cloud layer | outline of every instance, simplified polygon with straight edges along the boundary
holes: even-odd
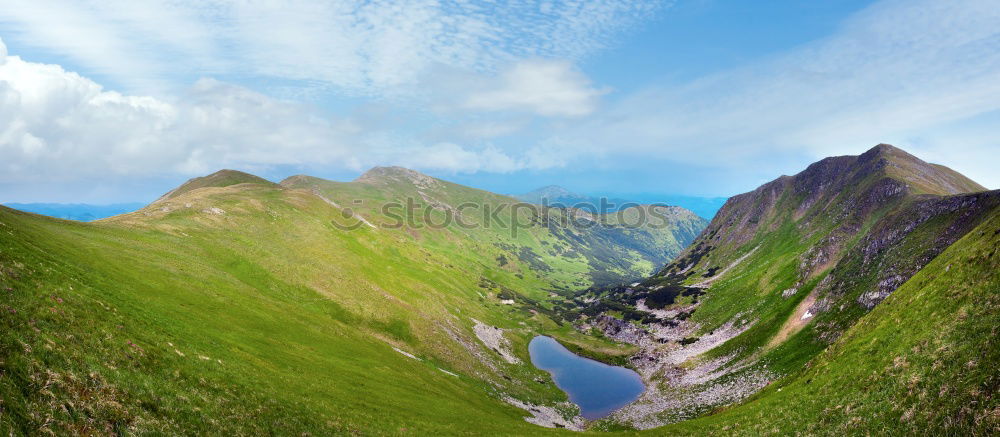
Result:
[[[521,62],[503,73],[491,89],[470,92],[462,106],[469,109],[498,111],[497,110],[529,111],[543,116],[562,116],[573,117],[587,115],[593,112],[597,105],[596,100],[608,91],[594,88],[587,77],[576,70],[567,62],[536,61]]]
[[[440,66],[478,72],[492,72],[520,59],[539,58],[576,60],[600,50],[622,32],[647,17],[661,6],[661,1],[574,0],[473,2],[455,0],[289,1],[168,0],[7,0],[0,8],[0,21],[14,31],[4,36],[26,46],[42,48],[66,56],[88,72],[112,79],[132,92],[147,93],[170,87],[168,79],[178,75],[253,76],[293,82],[287,86],[328,88],[360,95],[409,94],[426,73]]]
[[[1000,187],[995,158],[1000,142],[1000,13],[993,0],[882,0],[850,18],[827,37],[772,56],[685,82],[664,78],[627,94],[614,91],[614,83],[595,83],[577,61],[592,55],[655,10],[657,3],[600,1],[506,2],[496,5],[460,2],[209,2],[35,1],[10,0],[0,6],[0,28],[21,47],[34,46],[78,63],[85,75],[10,54],[0,42],[0,195],[35,181],[80,182],[193,176],[230,166],[252,171],[279,168],[318,173],[390,164],[446,173],[561,171],[579,170],[627,175],[607,183],[622,192],[654,191],[687,168],[684,179],[708,172],[720,176],[692,182],[701,194],[730,195],[825,156],[860,152],[879,142],[895,143],[927,159],[949,165],[991,188]],[[299,96],[317,92],[334,96],[335,111]],[[117,83],[124,91],[111,91],[98,83]]]
[[[167,100],[151,97],[133,96],[105,90],[93,81],[54,65],[27,62],[16,56],[0,56],[0,154],[5,158],[0,165],[0,183],[64,180],[97,180],[115,177],[146,178],[177,174],[186,175],[204,174],[226,166],[250,169],[273,166],[330,167],[360,170],[379,163],[399,163],[427,169],[454,171],[509,171],[525,166],[492,147],[473,149],[449,143],[422,143],[385,131],[363,128],[356,119],[324,117],[313,107],[275,99],[248,89],[211,79],[201,79],[176,99]],[[7,50],[0,40],[0,54]]]

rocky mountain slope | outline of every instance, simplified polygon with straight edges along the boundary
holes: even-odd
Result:
[[[610,300],[628,306],[622,318],[609,317],[607,313],[589,311],[592,316],[581,324],[584,329],[598,329],[613,338],[639,345],[642,350],[631,359],[655,389],[649,390],[643,399],[618,413],[619,420],[644,428],[680,421],[744,399],[782,377],[802,371],[814,357],[833,346],[877,306],[953,244],[988,219],[1000,204],[1000,192],[988,190],[947,168],[925,162],[897,148],[882,144],[859,156],[825,158],[795,176],[783,176],[751,192],[732,197],[690,247],[656,275],[633,285],[599,292],[597,307]],[[642,322],[638,325],[622,322],[621,318]]]
[[[1000,209],[994,208],[977,226],[947,248],[842,333],[836,340],[784,377],[775,380],[741,405],[723,409],[714,414],[654,431],[682,435],[728,434],[733,435],[850,435],[873,434],[896,435],[996,435],[1000,428],[999,402],[1000,380],[995,365],[1000,359],[1000,343],[997,338],[1000,315]],[[784,354],[794,354],[796,350],[786,347]]]

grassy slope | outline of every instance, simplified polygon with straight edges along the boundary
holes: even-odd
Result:
[[[548,432],[521,420],[526,413],[496,400],[497,391],[540,404],[566,399],[555,387],[532,382],[548,375],[527,365],[506,365],[493,358],[500,371],[492,371],[444,333],[446,327],[475,345],[470,327],[472,317],[507,328],[513,351],[526,361],[526,343],[536,332],[545,331],[599,353],[621,353],[614,344],[580,335],[518,305],[502,305],[488,293],[515,289],[540,297],[551,283],[542,275],[519,275],[489,265],[450,231],[414,236],[364,227],[346,233],[330,223],[343,218],[340,211],[307,191],[286,189],[268,183],[238,182],[221,187],[202,187],[174,193],[142,211],[94,224],[71,223],[0,208],[0,288],[4,293],[3,361],[0,365],[1,425],[24,432],[160,431],[289,432],[295,431],[391,433]],[[423,358],[417,362],[391,349],[393,345]],[[523,233],[524,241],[535,242],[533,233]],[[479,237],[503,241],[503,234]],[[493,280],[483,289],[483,276]]]
[[[715,280],[704,296],[676,296],[674,306],[681,309],[696,300],[701,303],[688,318],[701,326],[693,337],[707,335],[732,320],[753,320],[752,328],[685,364],[689,366],[725,356],[731,365],[747,358],[755,364],[735,376],[763,367],[779,375],[794,375],[870,311],[858,303],[864,293],[883,288],[885,281],[894,277],[908,278],[953,242],[987,218],[1000,204],[1000,192],[940,196],[924,193],[946,193],[980,187],[964,177],[939,166],[930,166],[898,149],[880,146],[869,153],[870,159],[847,157],[828,158],[795,177],[782,177],[752,192],[732,199],[695,243],[658,274],[634,288],[639,293],[610,296],[628,304],[639,298],[669,291],[678,279],[688,285],[704,281],[746,254],[751,254]],[[911,189],[888,197],[902,179]],[[804,322],[799,318],[807,307],[815,316]],[[798,289],[789,297],[782,297],[783,290]],[[823,308],[817,311],[812,300],[819,301]]]
[[[14,430],[68,432],[144,430],[289,433],[293,431],[374,433],[529,434],[550,432],[521,421],[521,412],[493,401],[482,383],[468,376],[454,378],[435,369],[448,363],[411,361],[368,334],[407,336],[387,327],[356,328],[368,320],[304,287],[278,280],[258,266],[232,258],[217,258],[221,266],[202,265],[203,256],[222,249],[207,235],[201,242],[204,252],[194,253],[177,249],[182,235],[167,237],[157,231],[67,223],[5,210],[0,215],[2,239],[0,289],[4,295],[3,373],[0,382],[3,404],[0,424]],[[986,433],[996,430],[996,337],[998,322],[1000,214],[996,214],[941,255],[849,330],[804,371],[778,382],[747,403],[712,416],[659,429],[655,433],[830,433],[863,429],[899,431],[958,430]]]
[[[226,187],[245,183],[274,186],[275,184],[257,176],[234,170],[227,170],[218,171],[207,176],[194,178],[186,182],[180,186],[161,197],[160,201],[179,196],[183,194],[200,188],[213,187]]]
[[[457,351],[422,340],[427,320],[403,320],[406,303],[382,303],[357,296],[343,304],[294,280],[293,272],[273,272],[241,242],[223,239],[211,232],[172,236],[156,231],[66,223],[2,210],[1,288],[4,294],[1,392],[4,406],[0,424],[23,432],[160,431],[272,432],[289,433],[293,431],[395,433],[403,429],[421,433],[462,433],[470,429],[540,431],[521,419],[524,413],[491,399],[490,388],[473,375],[482,370]],[[535,383],[519,394],[515,385],[506,391],[537,401],[560,396]],[[388,285],[392,277],[342,289],[339,296],[368,293],[380,283]],[[389,342],[426,358],[417,363],[390,349]],[[459,292],[454,284],[428,300]],[[457,378],[438,371],[438,367],[464,375]],[[338,250],[364,250],[344,245]]]
[[[514,352],[525,358],[526,342],[536,331],[549,332],[610,360],[623,350],[512,306],[500,305],[486,297],[479,277],[489,275],[496,285],[543,295],[544,278],[488,266],[463,243],[491,237],[481,233],[460,238],[449,232],[414,235],[363,228],[344,234],[329,224],[341,214],[306,191],[281,189],[268,185],[243,184],[224,188],[196,189],[135,215],[93,225],[70,223],[0,209],[0,294],[4,292],[0,373],[0,426],[22,431],[184,430],[287,433],[292,432],[402,434],[530,434],[551,432],[521,421],[524,412],[497,402],[488,383],[490,372],[440,332],[440,322],[450,320],[468,339],[471,316],[509,329]],[[747,404],[716,415],[672,426],[672,431],[793,432],[806,425],[818,433],[855,420],[851,412],[864,411],[859,425],[899,428],[898,418],[943,427],[946,419],[919,416],[934,408],[971,430],[997,425],[982,413],[996,407],[995,400],[980,394],[995,391],[996,381],[985,374],[996,360],[995,342],[981,331],[996,326],[996,257],[984,251],[995,245],[998,226],[995,212],[990,222],[965,237],[842,336],[806,369],[780,381]],[[789,271],[799,258],[791,256],[769,263],[744,263],[716,286],[745,291],[766,283],[757,293],[778,305],[758,315],[780,320],[806,293],[785,302],[772,296],[793,278]],[[512,378],[500,390],[534,402],[554,401],[563,397],[549,385],[533,384],[530,379],[545,375],[526,366],[500,366]],[[824,348],[807,328],[794,335],[771,355],[787,358],[786,369],[794,369]],[[803,244],[796,230],[778,227],[770,238],[759,240],[761,253],[786,254]],[[948,376],[963,377],[953,387],[957,402],[979,399],[965,414],[942,394],[932,398],[930,388]],[[964,289],[948,299],[903,300],[915,282],[929,275],[921,290]],[[896,350],[913,352],[897,368],[914,370],[858,385],[888,359],[895,367]],[[741,310],[737,301],[703,306],[705,320]],[[764,343],[772,333],[749,331],[742,337],[751,344]],[[845,410],[827,401],[853,397],[865,400]],[[896,385],[903,379],[919,388],[912,400]],[[414,361],[390,349],[392,344],[425,359]],[[952,259],[957,267],[941,273],[941,259]],[[921,341],[939,342],[932,357]],[[991,354],[969,367],[973,353]],[[212,206],[226,210],[222,216],[203,212]],[[438,367],[461,374],[458,378],[439,372]],[[881,388],[873,393],[857,391],[873,385]],[[927,365],[944,375],[930,377]],[[911,330],[889,333],[899,325]],[[945,227],[946,221],[923,226]],[[963,258],[954,253],[980,254]]]
[[[995,365],[1000,361],[1000,345],[997,341],[1000,312],[1000,212],[995,210],[985,222],[955,243],[849,329],[836,342],[810,362],[807,368],[768,387],[748,402],[717,414],[661,429],[657,433],[691,434],[714,433],[766,435],[870,433],[885,434],[991,435],[1000,431],[1000,400],[996,397],[1000,384]]]
[[[617,283],[647,275],[677,254],[708,224],[689,211],[678,208],[662,211],[655,217],[645,208],[635,208],[602,218],[606,226],[572,225],[568,210],[523,204],[512,198],[435,179],[403,169],[378,168],[354,182],[343,183],[302,176],[291,177],[282,184],[288,187],[316,191],[340,206],[348,208],[380,227],[406,222],[415,224],[407,229],[388,229],[432,250],[447,253],[449,257],[471,258],[489,267],[489,275],[510,275],[525,279],[534,278],[556,291],[584,288],[597,282],[602,284]],[[414,209],[415,213],[408,213],[407,198],[420,205],[435,204],[441,206],[427,214],[425,209]],[[628,225],[640,222],[643,215],[650,217],[658,227]],[[536,301],[548,297],[543,293],[528,296]],[[447,225],[434,228],[426,226],[427,222]],[[397,202],[397,207],[385,208],[390,202]],[[463,204],[471,206],[456,213]],[[485,210],[481,205],[489,205],[493,210]],[[456,217],[470,227],[457,223]],[[525,290],[539,287],[520,287]],[[664,224],[663,216],[670,217]]]

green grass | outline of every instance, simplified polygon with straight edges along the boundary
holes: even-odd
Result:
[[[648,249],[666,239],[536,226],[514,235],[489,229],[389,230],[363,227],[345,233],[331,223],[344,215],[309,191],[239,182],[181,192],[138,213],[91,224],[50,219],[0,208],[0,431],[12,434],[179,434],[542,435],[569,432],[538,427],[522,420],[528,413],[499,401],[504,394],[537,404],[552,405],[567,398],[528,363],[527,344],[535,334],[551,335],[582,355],[622,365],[634,349],[574,330],[554,310],[574,295],[565,289],[593,285],[595,270],[624,277],[632,265],[648,266]],[[996,209],[962,226],[978,226],[937,257],[871,312],[829,313],[829,320],[850,323],[834,342],[819,341],[815,322],[764,354],[761,358],[785,375],[744,403],[695,419],[648,432],[652,434],[904,434],[908,433],[987,434],[997,431],[996,329],[998,322],[1000,215]],[[759,321],[755,327],[709,354],[749,353],[766,344],[795,307],[827,275],[862,278],[858,290],[872,279],[850,263],[807,280],[793,298],[780,298],[780,291],[794,284],[800,254],[836,225],[819,221],[808,233],[791,223],[765,228],[737,250],[719,251],[703,259],[698,269],[725,265],[755,246],[758,251],[716,283],[693,317],[709,331],[740,312]],[[447,334],[450,330],[473,344],[472,318],[504,328],[521,365],[505,365],[483,347],[498,371],[493,371]],[[961,218],[948,215],[926,222],[879,259],[896,266],[931,248],[927,243]],[[342,205],[359,195],[371,203],[419,194],[406,184],[384,185],[323,183],[321,193]],[[424,193],[451,202],[501,202],[505,197],[447,184]],[[885,217],[897,220],[906,205],[876,214],[863,228],[866,233]],[[375,223],[388,218],[363,205],[355,210]],[[500,296],[516,296],[517,305],[501,305]],[[395,351],[393,346],[418,356],[419,362]],[[501,254],[510,261],[505,267],[496,262]]]
[[[502,393],[542,405],[566,400],[555,385],[533,382],[549,375],[528,365],[509,366],[495,359],[496,373],[447,335],[446,328],[477,345],[471,330],[472,318],[507,328],[512,350],[527,363],[527,342],[538,333],[551,333],[595,355],[620,358],[625,351],[606,340],[589,338],[528,309],[546,311],[565,298],[551,292],[591,283],[595,268],[606,269],[618,280],[653,266],[649,259],[669,255],[647,251],[672,234],[642,234],[648,241],[631,243],[592,231],[534,225],[511,235],[508,221],[493,227],[468,230],[452,227],[417,231],[360,228],[346,232],[332,225],[342,212],[307,191],[284,188],[238,172],[223,172],[193,180],[143,211],[91,224],[60,221],[0,208],[0,285],[4,291],[3,361],[0,365],[0,427],[15,433],[124,433],[161,432],[371,434],[521,434],[550,432],[522,420],[527,413],[497,400]],[[390,189],[359,183],[323,183],[329,197],[348,205],[353,196],[362,196],[368,206],[418,193],[405,183]],[[442,190],[430,194],[451,202],[512,202],[507,198],[442,182]],[[521,305],[500,305],[497,294],[514,291]],[[514,268],[496,266],[497,254],[506,254]],[[362,207],[355,210],[377,221],[385,219]],[[393,346],[419,356],[419,362],[392,350]],[[527,247],[534,259],[517,255]]]
[[[944,435],[994,435],[1000,427],[1000,400],[996,397],[1000,384],[995,364],[1000,362],[1000,348],[996,333],[1000,320],[1000,256],[996,249],[1000,243],[1000,213],[994,212],[988,220],[950,247],[856,324],[801,371],[775,383],[747,402],[716,414],[660,429],[655,433],[771,435],[807,434]]]
[[[17,433],[144,432],[293,433],[469,433],[473,430],[539,432],[538,428],[521,420],[525,412],[496,401],[493,388],[476,375],[487,370],[458,345],[441,339],[434,326],[452,312],[463,316],[456,329],[468,329],[468,316],[516,327],[516,320],[496,314],[472,299],[478,275],[456,275],[453,269],[417,258],[419,247],[394,247],[400,254],[390,274],[374,267],[394,259],[373,235],[372,241],[330,232],[320,221],[292,219],[283,227],[284,216],[304,209],[272,199],[263,206],[276,214],[275,222],[259,223],[256,214],[238,215],[237,205],[215,198],[209,200],[228,211],[216,228],[201,215],[184,211],[156,222],[157,229],[109,224],[80,224],[41,218],[3,209],[0,257],[4,295],[1,425]],[[564,398],[554,387],[513,383],[503,391],[536,403]],[[529,368],[508,372],[522,380],[545,374]],[[391,350],[391,343],[426,359],[420,363]],[[460,374],[459,379],[440,371],[438,367]],[[247,233],[227,232],[229,225]],[[319,212],[317,203],[303,210]]]

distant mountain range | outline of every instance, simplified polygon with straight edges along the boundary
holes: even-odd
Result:
[[[602,196],[578,194],[558,185],[549,185],[526,193],[511,195],[521,201],[536,204],[547,204],[551,206],[574,207],[599,212],[615,212],[625,207],[638,204],[663,204],[683,207],[706,219],[711,219],[726,201],[727,197],[704,197],[675,195],[635,194],[622,197],[616,196]]]
[[[4,203],[7,207],[57,218],[88,222],[135,211],[145,207],[145,203],[124,203],[103,205],[93,204],[43,203]],[[607,212],[615,212],[626,207],[636,205],[663,204],[682,207],[705,219],[711,219],[726,201],[726,197],[705,197],[670,195],[636,194],[628,198],[614,197],[603,198],[603,205],[607,205]],[[602,197],[576,194],[560,186],[551,185],[526,193],[512,196],[522,201],[540,205],[544,203],[556,207],[580,207],[590,212],[599,212],[602,204]],[[203,182],[203,178],[196,178],[185,185],[186,189],[192,189]],[[172,192],[165,195],[177,194]]]
[[[139,203],[125,203],[104,205],[82,204],[42,203],[8,203],[3,205],[5,206],[20,210],[62,219],[81,221],[87,222],[135,211],[145,206],[145,204]]]

